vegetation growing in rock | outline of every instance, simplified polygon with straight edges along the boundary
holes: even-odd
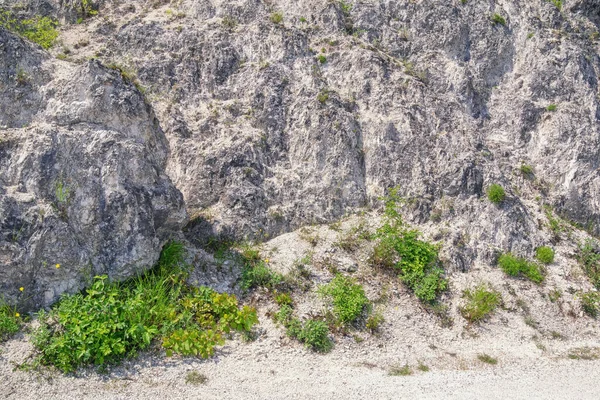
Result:
[[[319,293],[332,301],[333,307],[333,312],[340,322],[344,324],[351,324],[357,320],[369,303],[368,299],[365,294],[363,287],[353,279],[340,274],[338,274],[330,283],[319,288]]]
[[[533,262],[530,262],[523,258],[517,257],[510,253],[505,253],[498,260],[498,264],[506,274],[515,277],[525,277],[536,283],[540,283],[544,281],[544,276],[541,266]]]
[[[495,204],[499,204],[503,202],[505,200],[506,194],[505,196],[505,191],[501,185],[497,184],[492,184],[488,189],[487,193],[488,197],[489,200]]]
[[[554,260],[554,258],[555,254],[553,249],[547,246],[541,246],[536,249],[536,259],[544,264],[551,264]]]
[[[386,219],[384,225],[378,229],[376,236],[378,240],[370,259],[372,265],[388,268],[393,268],[399,272],[400,278],[415,294],[422,301],[428,303],[434,302],[440,293],[446,289],[447,281],[444,277],[444,271],[438,256],[438,247],[430,243],[420,239],[420,234],[417,230],[411,229],[405,226],[399,213],[396,208],[399,200],[397,189],[394,189],[385,201],[385,215]]]
[[[505,18],[501,15],[497,13],[495,13],[491,18],[491,19],[494,24],[506,25],[506,21]]]
[[[585,292],[580,295],[580,299],[583,311],[588,315],[595,319],[600,313],[600,293],[596,292]]]
[[[91,364],[100,365],[117,362],[126,357],[134,356],[139,351],[146,348],[155,340],[160,340],[168,355],[175,353],[198,356],[206,358],[212,355],[216,346],[224,343],[224,335],[232,331],[248,332],[257,321],[256,310],[246,306],[240,309],[235,296],[217,293],[211,289],[191,287],[185,284],[186,272],[183,263],[183,247],[176,243],[169,243],[163,251],[159,263],[154,269],[141,276],[122,283],[111,283],[106,276],[96,277],[91,287],[82,293],[66,296],[48,313],[40,313],[40,327],[33,335],[34,343],[40,354],[40,361],[44,364],[51,364],[65,372],[73,371],[80,366]]]
[[[461,315],[471,323],[481,321],[494,312],[497,307],[503,302],[500,293],[490,288],[484,284],[480,284],[473,288],[465,290],[462,295],[466,299],[466,303],[460,308]]]
[[[0,298],[0,342],[8,339],[14,334],[19,331],[21,323],[21,319],[20,315],[17,311],[16,307],[13,307],[7,304]]]
[[[313,319],[303,322],[294,316],[294,310],[292,304],[284,304],[274,316],[274,320],[282,325],[286,328],[286,333],[289,337],[297,340],[303,343],[309,348],[315,351],[324,353],[330,351],[333,347],[333,343],[329,337],[329,327],[324,321]]]
[[[260,254],[257,250],[247,249],[242,254],[244,265],[242,270],[241,283],[241,288],[247,291],[248,290],[259,287],[274,288],[284,280],[283,276],[273,271],[267,266],[267,262],[261,258]]]
[[[600,289],[600,253],[598,250],[597,244],[594,240],[590,239],[583,244],[579,246],[579,250],[577,256],[579,262],[592,283],[595,287]]]
[[[49,49],[55,44],[58,34],[57,28],[58,24],[56,21],[48,17],[42,17],[38,16],[28,19],[19,19],[10,11],[0,9],[0,26],[12,32],[24,37],[45,49]]]

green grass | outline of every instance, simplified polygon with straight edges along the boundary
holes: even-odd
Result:
[[[38,16],[28,19],[19,19],[14,14],[9,11],[4,10],[0,10],[0,26],[29,40],[41,46],[42,48],[47,49],[51,48],[55,43],[58,36],[57,25],[58,27],[58,22],[48,17],[42,17]]]
[[[463,292],[463,296],[467,301],[465,305],[460,308],[461,315],[471,323],[481,321],[494,312],[497,307],[502,303],[502,298],[499,292],[489,288],[486,284],[481,284],[471,289],[468,289]]]
[[[505,200],[506,196],[505,191],[501,185],[497,184],[492,184],[488,189],[487,194],[488,198],[491,202],[495,204],[499,204],[501,203]]]
[[[275,24],[281,24],[283,21],[283,14],[278,12],[275,12],[270,15],[270,20]]]
[[[439,247],[435,245],[420,239],[420,234],[417,230],[406,228],[397,209],[397,204],[400,200],[397,193],[397,189],[393,189],[389,197],[385,198],[385,215],[386,219],[384,225],[379,228],[376,235],[378,241],[370,258],[371,265],[398,271],[400,278],[414,293],[417,298],[426,303],[434,303],[437,298],[447,287],[447,281],[444,277],[444,271],[438,256]]]
[[[498,362],[497,358],[495,358],[484,353],[485,354],[479,354],[477,357],[480,361],[491,365],[496,365]]]
[[[0,342],[9,339],[13,335],[19,331],[22,320],[20,315],[17,311],[16,307],[12,307],[0,299]]]
[[[412,370],[408,364],[403,365],[405,366],[392,366],[389,371],[388,374],[391,376],[408,376],[413,374]]]
[[[557,105],[555,104],[551,104],[546,107],[546,111],[553,112],[557,110]]]
[[[520,171],[522,175],[526,177],[530,177],[533,175],[534,171],[533,167],[529,165],[526,164],[522,164],[520,168]]]
[[[536,249],[536,259],[544,264],[551,264],[554,260],[554,258],[555,254],[553,249],[547,246],[541,246]]]
[[[560,11],[562,9],[563,1],[564,0],[546,0],[551,3]]]
[[[509,253],[501,255],[498,260],[498,264],[500,267],[507,275],[515,277],[525,277],[538,284],[544,281],[544,277],[542,269],[537,263],[527,261],[526,259],[517,257]]]
[[[207,358],[214,353],[215,346],[223,344],[225,335],[233,331],[248,332],[257,321],[256,310],[248,307],[239,308],[235,296],[217,293],[211,289],[190,287],[185,282],[187,274],[183,262],[183,249],[180,244],[170,243],[164,249],[157,266],[145,274],[122,283],[111,283],[106,276],[96,277],[90,288],[79,294],[64,296],[48,314],[43,312],[39,313],[40,327],[33,333],[33,341],[39,353],[41,363],[54,366],[65,372],[73,371],[81,366],[115,364],[125,358],[132,357],[155,342],[161,342],[168,355],[178,353],[185,356],[192,355]]]
[[[343,324],[350,324],[356,321],[360,316],[369,303],[368,299],[365,294],[363,287],[353,279],[339,274],[328,284],[322,286],[317,290],[320,294],[330,299],[333,305],[333,311],[338,320]]]
[[[506,24],[506,20],[504,17],[497,13],[496,13],[492,15],[491,19],[494,24],[497,24],[505,26]]]
[[[600,254],[598,251],[598,246],[597,242],[589,238],[584,244],[579,245],[577,256],[578,261],[591,282],[596,288],[600,289]]]
[[[320,53],[317,57],[317,61],[318,60],[320,64],[325,64],[327,61],[327,57],[325,55],[321,54]]]

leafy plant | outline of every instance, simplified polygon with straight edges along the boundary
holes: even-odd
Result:
[[[600,252],[598,252],[596,242],[589,238],[584,244],[580,245],[578,250],[577,259],[582,266],[586,274],[589,278],[591,282],[596,288],[600,289]]]
[[[461,315],[470,322],[477,322],[482,320],[492,313],[502,303],[502,298],[499,292],[489,288],[484,284],[480,284],[472,289],[468,289],[463,292],[463,296],[467,301],[465,305],[460,308]]]
[[[524,276],[536,283],[540,283],[544,280],[544,276],[542,272],[542,268],[537,264],[515,256],[510,253],[505,253],[498,260],[498,264],[505,273],[514,277]]]
[[[58,22],[48,17],[42,17],[38,16],[28,19],[18,19],[12,12],[4,10],[0,10],[0,27],[3,27],[10,31],[22,36],[46,49],[51,48],[55,43],[58,36],[58,32],[57,30]]]
[[[21,323],[20,315],[17,311],[16,307],[13,307],[9,305],[0,298],[0,342],[6,340],[19,331]]]
[[[329,94],[327,90],[323,90],[317,95],[317,99],[321,104],[325,104],[329,98]]]
[[[596,292],[585,292],[580,295],[581,302],[583,311],[592,318],[596,318],[600,313],[600,293]]]
[[[428,242],[419,239],[420,233],[416,230],[406,228],[396,207],[399,200],[397,189],[393,189],[389,197],[385,198],[385,213],[386,219],[384,225],[378,229],[376,236],[379,239],[370,258],[371,264],[387,268],[392,267],[398,271],[401,279],[415,294],[420,300],[429,303],[434,302],[439,294],[447,288],[447,281],[444,277],[444,271],[438,256],[438,247]]]
[[[259,287],[274,288],[278,285],[283,282],[284,279],[282,275],[273,271],[268,267],[266,262],[260,258],[260,253],[249,251],[243,255],[244,261],[244,266],[242,270],[241,281],[241,286],[245,291]]]
[[[553,249],[547,246],[541,246],[536,249],[536,258],[541,262],[545,264],[551,264],[554,260],[554,258],[555,254]]]
[[[557,105],[555,104],[551,104],[546,107],[546,111],[553,112],[557,110]]]
[[[325,64],[327,61],[327,57],[325,55],[321,54],[320,53],[317,57],[317,61],[318,60],[320,64]]]
[[[333,304],[333,311],[339,321],[345,324],[349,324],[355,322],[369,303],[362,286],[356,283],[354,279],[338,274],[329,284],[321,286],[318,291],[324,296],[330,298]]]
[[[80,366],[91,364],[100,365],[117,362],[126,357],[134,356],[138,351],[148,347],[153,340],[160,340],[170,356],[174,352],[184,355],[195,355],[207,358],[214,353],[214,347],[224,343],[224,334],[234,331],[249,331],[257,321],[256,310],[245,306],[239,310],[235,296],[217,293],[211,289],[190,287],[185,284],[186,273],[183,263],[183,247],[177,243],[170,243],[163,250],[158,265],[146,274],[122,283],[111,283],[106,276],[96,277],[90,288],[79,294],[64,296],[56,306],[47,314],[43,312],[39,314],[40,326],[33,335],[34,344],[40,352],[40,359],[43,364],[51,364],[65,372],[73,371]]]
[[[324,321],[316,320],[308,320],[304,325],[297,336],[298,340],[304,343],[308,347],[316,351],[324,353],[329,352],[333,347],[333,343],[329,337],[329,329],[327,325]]]
[[[488,189],[487,194],[490,201],[495,204],[499,204],[503,202],[506,198],[505,191],[501,185],[497,184],[492,184]]]

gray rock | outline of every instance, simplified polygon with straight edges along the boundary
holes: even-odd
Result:
[[[18,300],[24,308],[50,305],[62,293],[80,290],[94,275],[106,274],[115,279],[124,279],[155,264],[163,243],[179,232],[187,217],[181,193],[174,187],[165,172],[168,144],[151,108],[133,85],[123,80],[119,73],[93,61],[79,66],[50,67],[47,56],[0,28],[0,42],[3,46],[0,56],[0,65],[6,65],[0,83],[5,89],[0,96],[3,130],[0,135],[0,292],[10,300]],[[23,69],[28,79],[21,83],[15,81],[15,66]]]

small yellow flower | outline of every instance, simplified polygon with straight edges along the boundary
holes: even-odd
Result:
[[[15,313],[15,317],[18,317],[16,318],[20,317],[20,315],[17,311],[17,313]]]
[[[23,292],[24,291],[24,287],[20,287],[19,290],[19,291]]]
[[[55,269],[59,269],[60,268],[60,264],[57,263],[55,267],[57,268]]]
[[[269,263],[269,259],[265,259],[265,262],[268,263]]]

